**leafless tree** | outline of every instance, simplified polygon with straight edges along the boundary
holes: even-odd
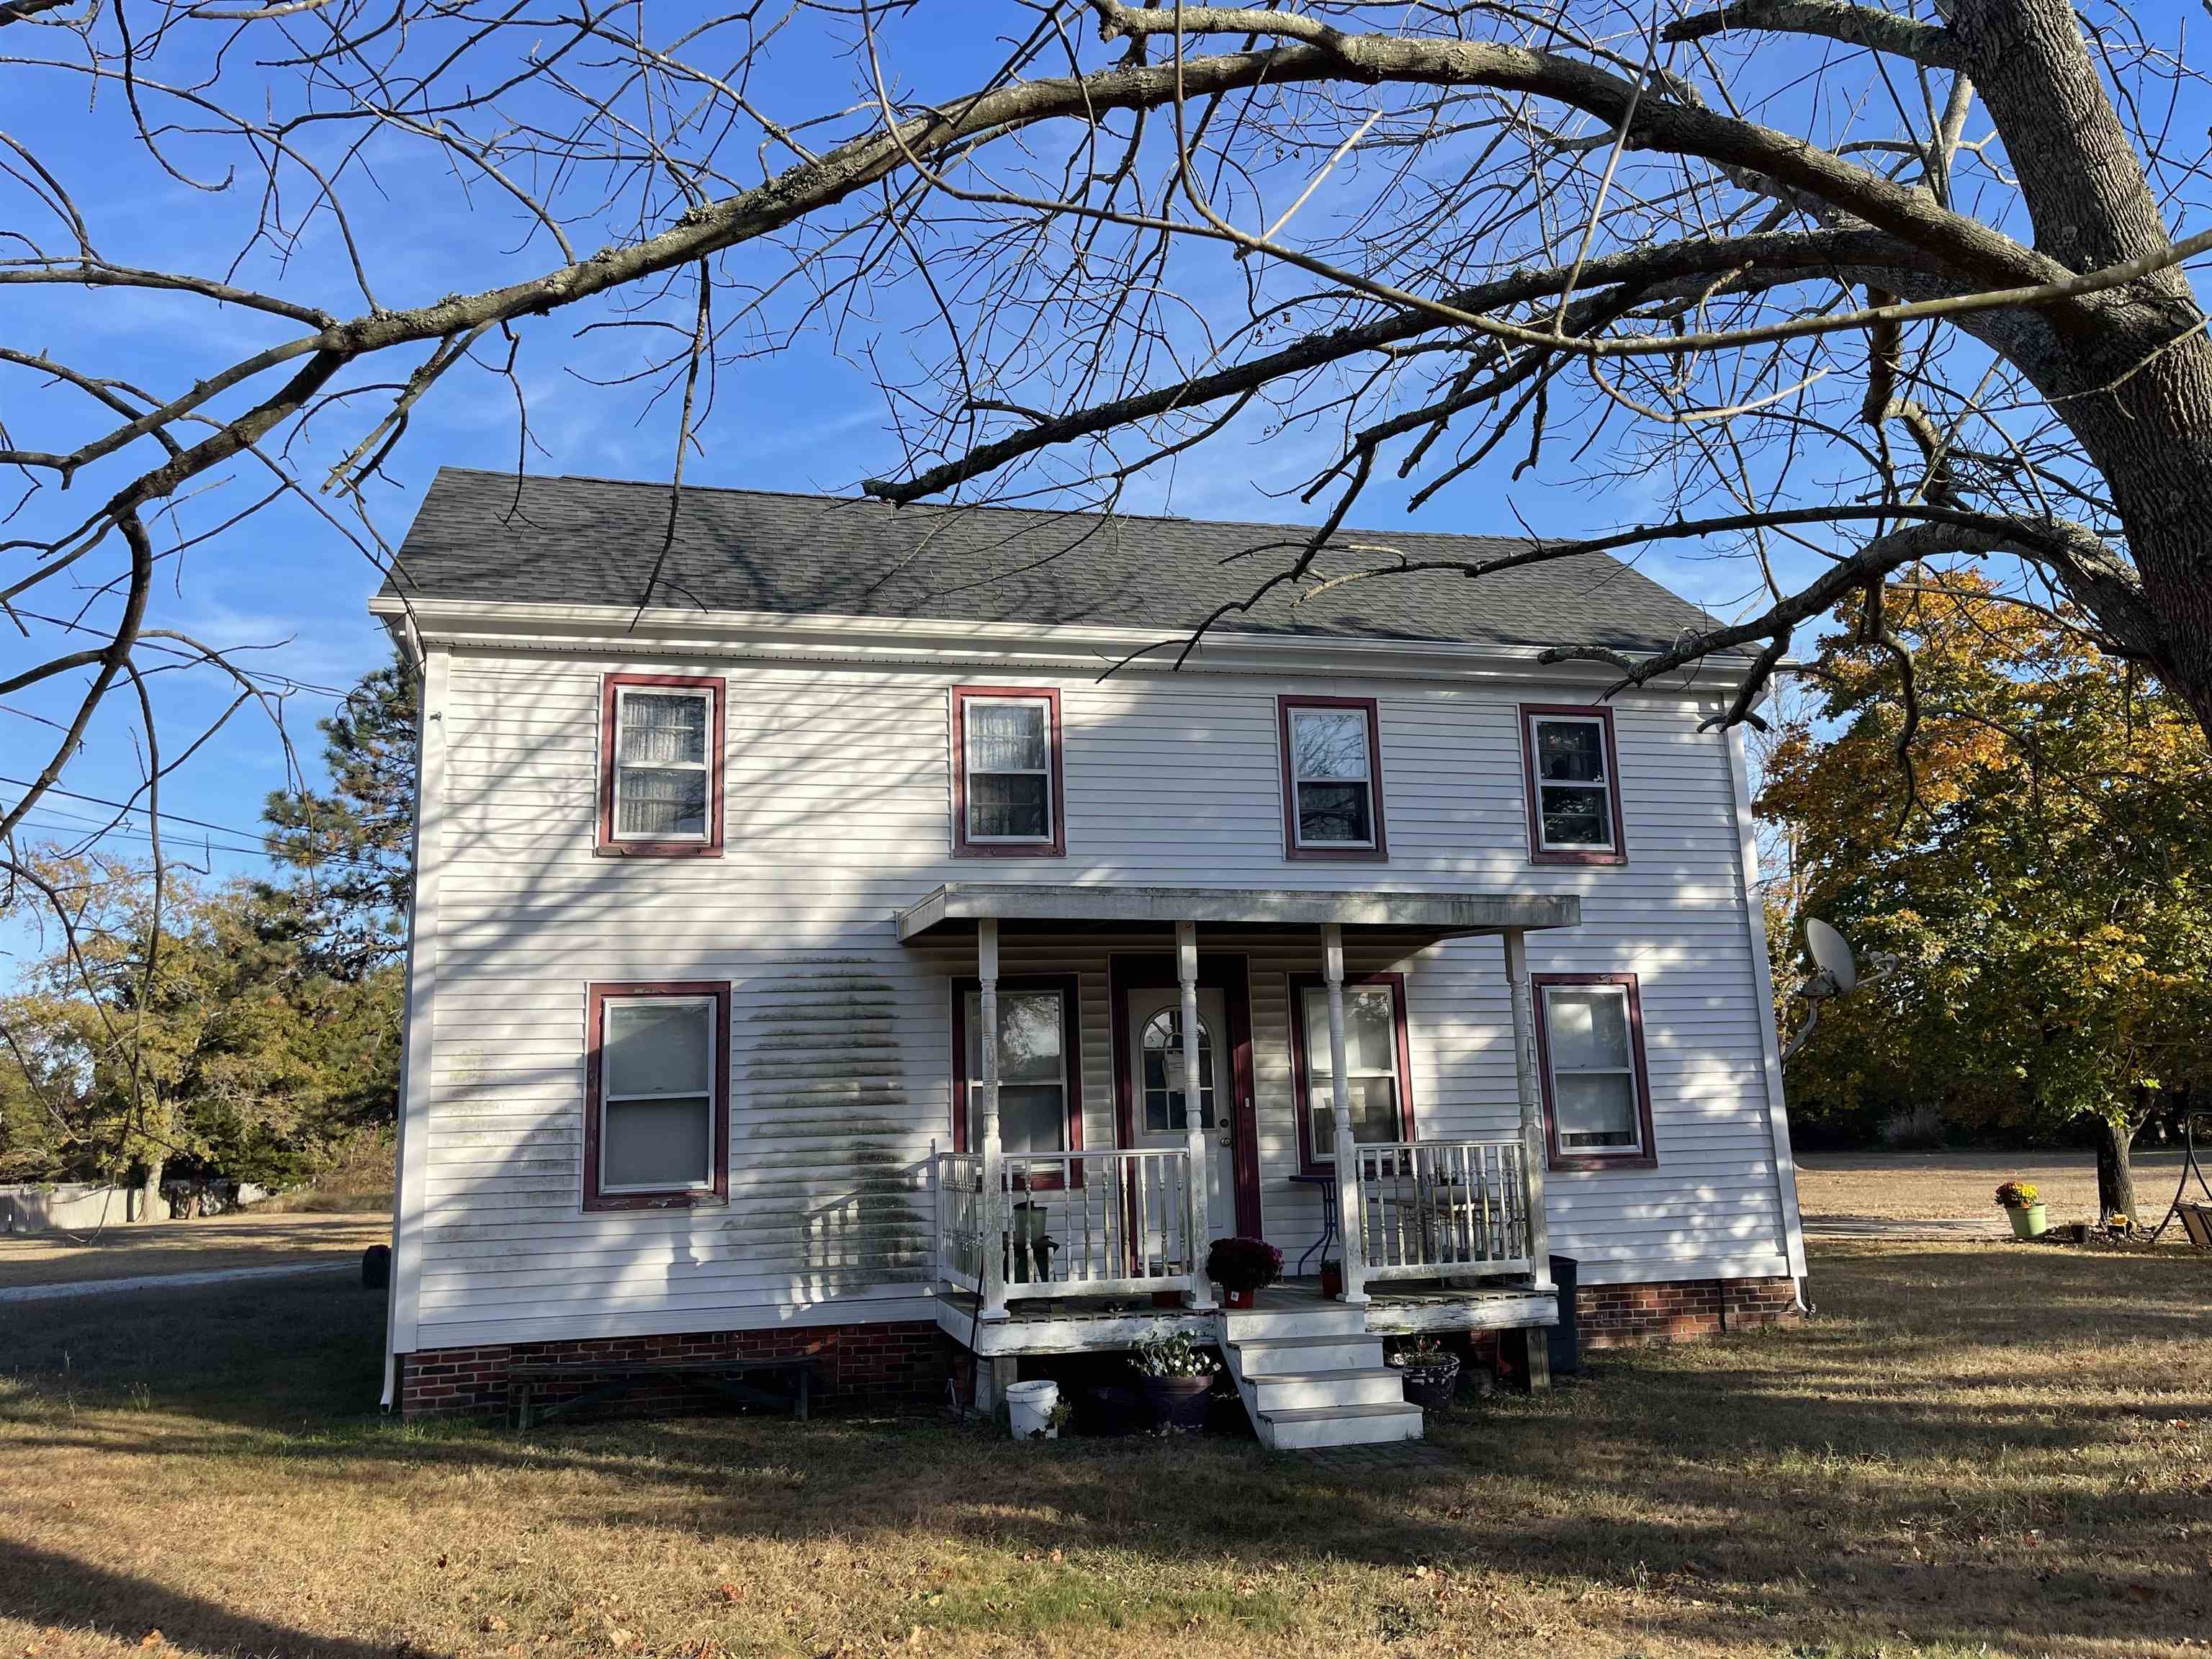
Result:
[[[1038,499],[1110,506],[1146,474],[1264,430],[1329,441],[1299,491],[1322,529],[1255,545],[1216,623],[1273,589],[1382,580],[1430,563],[1381,538],[1341,532],[1378,477],[1395,473],[1418,510],[1498,456],[1576,458],[1594,489],[1633,475],[1660,510],[1610,536],[1444,567],[1468,576],[1583,550],[1679,544],[1741,563],[1742,613],[1641,657],[1563,637],[1553,654],[1610,663],[1625,688],[1741,649],[1757,666],[1726,719],[1746,720],[1799,623],[1855,603],[1869,641],[1888,646],[1881,579],[1906,566],[1986,562],[2013,600],[2054,611],[2180,690],[2212,726],[2212,343],[2186,269],[2212,231],[2176,237],[2204,187],[2203,101],[2175,18],[2050,0],[1285,0],[1244,8],[1115,0],[758,0],[705,7],[550,0],[0,0],[0,87],[71,94],[70,122],[0,132],[0,285],[40,300],[35,325],[0,321],[0,460],[24,482],[0,534],[0,599],[27,659],[0,675],[0,708],[36,687],[72,688],[0,830],[10,841],[112,695],[147,701],[153,668],[231,674],[245,708],[269,696],[249,669],[161,624],[167,569],[210,541],[244,545],[273,503],[317,512],[382,562],[376,489],[419,410],[470,375],[513,388],[519,469],[531,461],[525,369],[618,331],[669,444],[671,484],[765,356],[839,351],[873,373],[905,465],[863,487],[888,502]],[[176,337],[203,362],[188,381],[150,385],[107,355],[97,314],[134,290],[203,310]],[[431,295],[419,257],[364,230],[397,193],[441,204],[463,239],[449,264],[490,285]],[[159,166],[169,205],[106,224],[83,206],[122,145]]]

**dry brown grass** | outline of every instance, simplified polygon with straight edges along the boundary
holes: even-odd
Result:
[[[201,1219],[115,1225],[94,1234],[47,1233],[0,1236],[0,1288],[346,1259],[390,1237],[389,1215],[267,1214],[256,1211]]]
[[[1543,1396],[1466,1406],[1403,1468],[1326,1468],[1232,1441],[1017,1444],[939,1422],[708,1418],[511,1432],[473,1426],[409,1430],[374,1418],[381,1298],[322,1282],[0,1310],[0,1352],[18,1374],[0,1388],[0,1656],[192,1654],[387,1659],[393,1655],[1052,1654],[1422,1655],[1514,1649],[1562,1656],[1790,1656],[1802,1659],[2189,1654],[2212,1632],[2212,1378],[2203,1345],[2212,1261],[1948,1243],[1830,1246],[1815,1257],[1816,1324],[1692,1348],[1605,1356],[1590,1380]]]
[[[2000,1153],[1937,1152],[1808,1154],[1800,1157],[1799,1197],[1806,1216],[1858,1216],[1908,1219],[1986,1218],[2001,1226],[2003,1219],[1993,1200],[1997,1184],[2014,1178],[2033,1182],[2040,1188],[2053,1221],[2097,1220],[2098,1196],[2094,1154],[2085,1150]],[[2180,1153],[2138,1152],[2132,1161],[2142,1218],[2154,1226],[2167,1208],[2180,1174]]]

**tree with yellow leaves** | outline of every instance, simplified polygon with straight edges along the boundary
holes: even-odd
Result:
[[[1915,574],[1887,587],[1875,620],[1850,606],[1808,669],[1810,709],[1775,734],[1759,805],[1793,852],[1789,890],[1800,912],[1835,922],[1861,951],[1891,957],[1889,972],[1831,1009],[1791,1071],[1793,1106],[1814,1118],[1931,1105],[1950,1123],[2047,1133],[2081,1121],[2096,1127],[2100,1202],[2106,1213],[2138,1214],[2129,1162],[2133,1139],[2163,1101],[2212,1094],[2212,775],[2202,733],[2185,704],[2156,682],[2099,653],[2069,615],[2000,598],[1970,575]]]

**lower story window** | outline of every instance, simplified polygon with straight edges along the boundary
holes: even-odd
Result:
[[[1007,1154],[1049,1154],[1080,1149],[1079,1089],[1073,1019],[1076,1000],[1072,985],[1001,981],[997,994],[1000,1143]],[[982,1141],[981,999],[980,988],[971,981],[962,988],[963,1014],[958,1055],[965,1110],[961,1144],[965,1150],[980,1150]]]
[[[1402,980],[1394,975],[1344,986],[1346,1073],[1354,1144],[1395,1143],[1411,1138],[1404,1047],[1405,1011]],[[1307,1105],[1303,1139],[1308,1166],[1333,1164],[1335,1140],[1328,995],[1325,984],[1307,980],[1297,986],[1297,1060]]]
[[[726,983],[594,987],[590,1015],[585,1182],[586,1207],[648,1207],[685,1204],[704,1194],[727,1194],[727,1062],[721,1043],[730,1024]]]
[[[1534,981],[1539,999],[1544,1095],[1551,1141],[1551,1158],[1554,1168],[1595,1167],[1652,1162],[1650,1108],[1642,1049],[1640,1008],[1634,975],[1538,975]]]

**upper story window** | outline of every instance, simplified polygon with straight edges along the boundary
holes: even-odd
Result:
[[[1413,1122],[1408,1073],[1410,1055],[1403,976],[1382,973],[1344,985],[1346,1068],[1352,1136],[1355,1144],[1395,1143],[1413,1139]],[[1291,983],[1294,1008],[1292,1038],[1294,1077],[1304,1109],[1298,1128],[1302,1163],[1309,1172],[1332,1166],[1334,1149],[1334,1092],[1327,987],[1318,978],[1298,976]]]
[[[720,854],[723,840],[724,682],[719,678],[621,674],[606,676],[603,688],[598,850],[615,855],[672,856]]]
[[[1540,864],[1621,864],[1626,861],[1612,710],[1601,707],[1523,705],[1521,708],[1532,860]]]
[[[1279,697],[1286,855],[1290,859],[1342,859],[1382,860],[1387,857],[1382,796],[1377,707],[1374,700],[1287,696]]]
[[[957,687],[951,694],[955,788],[955,853],[965,856],[1061,856],[1066,851],[1064,790],[1059,694],[1055,689]]]
[[[682,1207],[705,1197],[727,1195],[728,1068],[721,1038],[729,1027],[729,988],[726,982],[594,985],[589,998],[583,1200],[586,1209]]]
[[[1632,975],[1541,975],[1532,977],[1539,1009],[1538,1039],[1551,1167],[1561,1170],[1652,1166],[1656,1162],[1637,977]]]

